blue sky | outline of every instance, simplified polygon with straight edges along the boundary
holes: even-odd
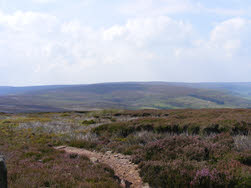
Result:
[[[205,0],[201,1],[195,0],[21,0],[0,0],[0,85],[11,85],[15,86],[59,84],[79,84],[122,81],[159,81],[182,82],[251,82],[251,0]]]

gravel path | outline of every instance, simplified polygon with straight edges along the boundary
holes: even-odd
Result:
[[[120,154],[115,154],[110,151],[106,152],[105,154],[98,152],[81,149],[72,147],[64,146],[60,146],[55,148],[55,149],[60,150],[62,150],[68,153],[73,153],[75,154],[87,156],[91,161],[95,163],[99,162],[102,163],[109,165],[114,171],[116,176],[121,180],[121,184],[123,187],[140,188],[146,188],[150,186],[146,185],[143,185],[142,179],[140,177],[139,173],[138,166],[130,161],[130,156],[128,156]]]

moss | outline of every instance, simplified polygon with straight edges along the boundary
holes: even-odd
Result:
[[[68,113],[64,113],[59,116],[63,117],[69,117],[71,115]]]
[[[87,125],[95,124],[97,122],[94,120],[85,120],[81,122],[82,125],[89,126]]]

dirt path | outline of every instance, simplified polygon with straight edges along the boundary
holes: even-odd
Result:
[[[130,156],[126,156],[121,154],[115,154],[110,151],[106,152],[105,154],[97,152],[93,152],[88,150],[71,147],[65,146],[60,146],[55,148],[55,149],[60,150],[62,150],[68,153],[72,153],[80,155],[84,155],[88,157],[93,163],[98,162],[106,164],[110,166],[114,171],[116,176],[121,180],[121,184],[123,187],[140,188],[146,188],[150,186],[146,185],[143,185],[143,183],[139,175],[138,166],[134,164],[130,161]]]

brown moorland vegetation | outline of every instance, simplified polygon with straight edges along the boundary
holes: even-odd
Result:
[[[19,124],[26,122],[34,123],[39,122],[45,123],[44,118],[36,115],[36,118],[29,118],[19,117],[19,115],[6,115],[7,119],[0,121],[0,153],[4,155],[6,159],[8,171],[8,181],[9,187],[17,188],[22,187],[99,187],[120,187],[118,183],[115,179],[113,170],[105,164],[94,164],[86,157],[74,155],[69,155],[65,153],[54,150],[51,146],[60,144],[61,142],[58,135],[36,131],[36,133],[30,129],[18,129]]]
[[[251,185],[251,141],[250,137],[251,121],[251,110],[245,109],[213,109],[191,110],[144,110],[132,111],[110,110],[87,112],[47,113],[25,114],[0,114],[0,152],[6,155],[9,172],[9,183],[14,186],[31,182],[35,187],[49,185],[53,187],[61,186],[103,187],[114,187],[118,186],[110,169],[104,165],[94,165],[85,158],[68,156],[64,153],[54,151],[50,146],[65,145],[103,152],[110,151],[131,155],[133,162],[139,165],[141,178],[154,187],[173,187],[177,186],[196,187],[242,187]],[[34,176],[28,175],[34,173]]]

